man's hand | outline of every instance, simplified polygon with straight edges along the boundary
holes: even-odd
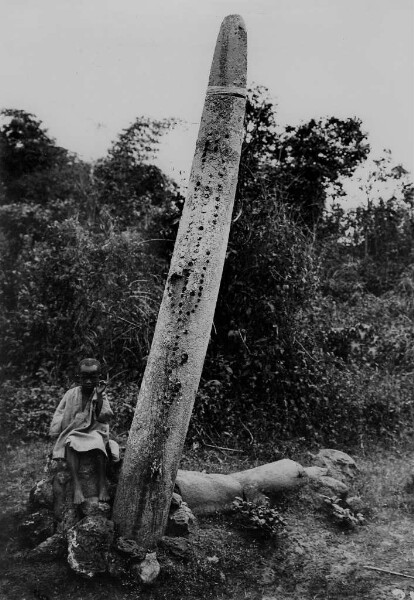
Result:
[[[107,386],[107,384],[104,380],[100,380],[95,388],[95,390],[97,395],[96,406],[96,417],[98,418],[100,414],[102,408],[103,400],[103,394]]]
[[[107,384],[105,381],[101,380],[97,385],[95,389],[98,396],[102,395],[105,390],[107,386]]]

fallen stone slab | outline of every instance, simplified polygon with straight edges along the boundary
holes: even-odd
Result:
[[[283,493],[290,492],[305,484],[309,480],[305,469],[297,462],[287,459],[277,461],[247,470],[230,474],[210,474],[191,471],[179,470],[176,479],[176,487],[183,499],[196,515],[206,515],[218,511],[223,512],[231,510],[232,504],[236,497],[244,497],[250,501],[256,501],[260,504],[264,496],[273,497]]]
[[[247,487],[254,487],[262,493],[270,497],[284,493],[293,491],[302,486],[309,480],[304,467],[298,463],[289,459],[283,459],[278,461],[273,462],[240,472],[232,473],[232,478],[236,479],[241,485],[243,489]]]
[[[179,493],[182,498],[196,515],[206,515],[211,514],[217,511],[223,511],[230,510],[232,503],[237,496],[242,496],[243,490],[241,483],[231,475],[201,473],[197,471],[192,471],[178,470],[175,485]]]

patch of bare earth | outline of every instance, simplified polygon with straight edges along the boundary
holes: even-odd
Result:
[[[372,571],[363,567],[369,565],[414,576],[414,546],[412,542],[414,514],[413,495],[404,492],[404,485],[409,477],[412,449],[385,451],[376,450],[364,457],[353,455],[360,469],[358,480],[354,484],[352,493],[361,496],[366,524],[349,531],[342,530],[314,505],[305,489],[295,496],[284,500],[280,510],[287,524],[285,532],[275,539],[267,539],[234,523],[231,516],[217,516],[201,519],[193,539],[194,551],[192,558],[186,562],[167,561],[157,581],[150,587],[139,587],[131,581],[118,581],[105,576],[91,580],[79,577],[71,571],[64,560],[53,563],[35,563],[27,560],[19,547],[16,526],[24,508],[30,488],[41,477],[48,446],[38,443],[6,445],[0,472],[1,482],[0,600],[97,600],[103,597],[124,600],[140,597],[145,599],[192,600],[213,598],[235,600],[268,600],[365,599],[373,600],[414,599],[414,579]],[[244,456],[204,450],[189,452],[183,459],[183,467],[211,471],[229,472],[257,465],[258,461]]]

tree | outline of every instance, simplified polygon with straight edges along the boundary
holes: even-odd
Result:
[[[275,109],[264,88],[256,88],[249,91],[237,195],[227,254],[215,316],[215,326],[210,345],[195,413],[200,422],[207,421],[218,430],[229,427],[233,430],[240,429],[240,418],[248,426],[261,419],[261,427],[267,421],[287,432],[290,427],[303,432],[314,401],[312,390],[324,374],[309,357],[316,347],[298,317],[318,294],[320,287],[320,264],[312,233],[322,214],[325,203],[330,193],[342,194],[341,177],[351,174],[369,151],[358,119],[339,120],[335,118],[314,120],[300,126],[281,128],[277,126]]]
[[[96,201],[101,211],[106,209],[116,222],[118,228],[138,227],[150,237],[167,239],[175,235],[182,206],[183,200],[175,183],[171,180],[156,166],[149,162],[155,157],[162,135],[176,123],[171,119],[155,120],[139,117],[130,126],[123,130],[111,147],[106,157],[98,162],[94,170],[94,175],[97,191]]]
[[[366,159],[369,149],[366,139],[366,134],[361,131],[361,121],[353,117],[343,120],[333,117],[314,120],[297,126],[277,127],[275,108],[267,93],[266,88],[258,87],[249,91],[245,123],[245,130],[236,208],[236,213],[246,211],[247,221],[253,212],[258,210],[258,204],[262,205],[266,198],[276,199],[292,207],[301,221],[312,230],[322,214],[327,198],[333,193],[337,195],[343,194],[341,178],[350,176],[359,164]],[[264,205],[259,211],[267,212]]]
[[[354,208],[347,210],[338,203],[325,211],[319,230],[319,238],[324,260],[326,275],[326,290],[335,295],[347,297],[358,289],[379,295],[395,286],[402,274],[412,264],[414,247],[414,186],[409,173],[400,165],[394,163],[390,152],[386,151],[377,159],[372,160],[370,169],[359,175],[354,184],[359,184],[354,199],[359,204]]]
[[[32,114],[23,110],[13,109],[4,109],[0,113],[3,123],[0,129],[0,146],[1,178],[4,191],[3,203],[27,202],[45,205],[52,200],[64,196],[68,178],[62,170],[73,166],[77,160],[75,156],[64,149],[57,146],[54,140],[50,138],[41,121]]]

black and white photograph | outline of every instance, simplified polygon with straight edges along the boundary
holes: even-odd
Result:
[[[403,0],[0,0],[0,479],[0,600],[414,600],[414,1]]]

